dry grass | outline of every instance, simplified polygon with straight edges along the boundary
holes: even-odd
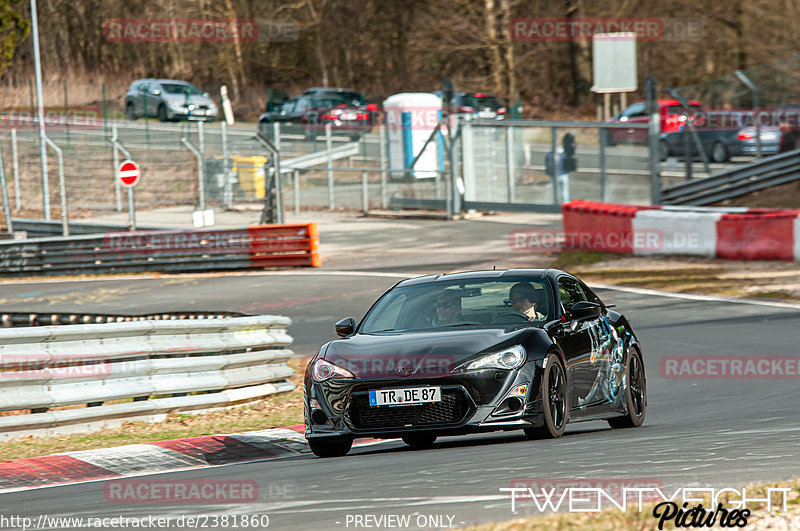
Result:
[[[164,423],[127,422],[122,427],[90,433],[45,437],[28,436],[0,443],[0,461],[40,456],[58,453],[188,437],[259,430],[303,423],[302,388],[302,376],[307,360],[292,359],[288,364],[297,372],[291,380],[298,386],[295,390],[224,410],[195,415],[183,414],[170,414]]]

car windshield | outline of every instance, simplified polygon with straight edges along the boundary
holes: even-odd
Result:
[[[184,94],[188,91],[189,95],[199,95],[203,93],[199,89],[192,85],[187,83],[161,83],[162,88],[165,93],[174,94]]]
[[[396,288],[384,295],[373,307],[364,319],[358,332],[367,334],[374,333],[465,326],[504,326],[522,324],[541,326],[552,318],[554,306],[543,278],[498,279],[482,279],[467,281],[441,281]]]
[[[323,93],[318,93],[313,96],[315,102],[326,102],[324,103],[318,103],[316,104],[322,106],[325,105],[337,105],[343,103],[352,106],[359,106],[365,104],[361,94],[353,92],[321,92]]]
[[[477,108],[482,109],[487,108],[493,110],[498,110],[501,106],[498,101],[494,97],[490,95],[480,94],[475,94],[467,98],[468,105]]]

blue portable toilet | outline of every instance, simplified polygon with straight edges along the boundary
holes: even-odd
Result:
[[[387,145],[390,174],[391,179],[404,179],[407,170],[418,155],[441,119],[442,113],[442,99],[433,93],[401,93],[390,96],[383,103],[387,135]],[[440,131],[423,152],[415,166],[411,175],[415,179],[435,178],[438,172],[444,171],[444,159],[443,138]]]

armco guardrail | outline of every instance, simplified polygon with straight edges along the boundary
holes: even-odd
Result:
[[[19,240],[0,242],[0,275],[11,276],[38,274],[84,274],[118,272],[163,271],[188,271],[291,266],[309,266],[318,267],[321,263],[319,253],[319,238],[316,223],[299,224],[275,224],[251,226],[243,229],[223,230],[218,229],[194,230],[111,232],[97,235]]]
[[[286,329],[290,323],[289,317],[263,315],[240,318],[168,321],[150,321],[9,329],[0,330],[0,411],[20,411],[24,414],[0,417],[0,440],[31,433],[52,432],[103,425],[116,419],[129,420],[174,412],[222,407],[293,389],[295,385],[288,380],[294,373],[286,362],[294,353],[287,347],[293,342]],[[61,406],[84,406],[79,408],[49,410]]]
[[[63,228],[61,221],[47,220],[38,220],[23,218],[12,218],[12,222],[14,231],[23,231],[27,233],[28,238],[55,236],[61,236]],[[108,232],[117,232],[127,230],[127,226],[106,224],[99,224],[76,222],[69,222],[69,234],[74,235],[97,234],[102,234]],[[142,231],[169,230],[165,227],[149,227],[139,226],[137,230]]]
[[[230,312],[226,311],[210,312],[182,311],[184,312],[164,312],[142,315],[102,314],[66,312],[31,313],[27,312],[10,312],[0,314],[0,326],[7,328],[37,326],[87,324],[115,323],[150,320],[220,319],[246,316],[239,312]]]
[[[680,205],[710,205],[723,200],[741,196],[759,190],[793,181],[800,180],[800,150],[794,150],[785,153],[772,156],[723,172],[702,179],[698,179],[670,186],[662,190],[662,200],[663,204]]]

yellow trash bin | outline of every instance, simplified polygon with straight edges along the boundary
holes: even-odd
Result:
[[[234,156],[233,170],[238,178],[240,189],[246,196],[262,200],[265,196],[265,173],[264,166],[267,162],[267,158],[263,156],[252,156],[248,157],[240,156]]]

